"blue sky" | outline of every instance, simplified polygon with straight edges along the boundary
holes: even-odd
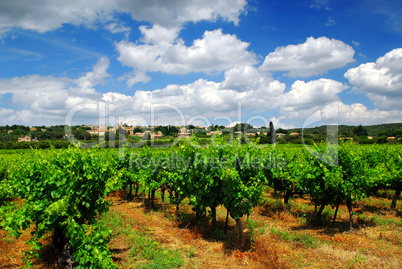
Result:
[[[247,122],[255,126],[261,126],[273,121],[277,128],[299,127],[334,122],[339,124],[368,125],[402,121],[402,2],[398,0],[291,0],[273,1],[251,0],[192,1],[178,0],[133,1],[129,0],[107,1],[40,1],[17,0],[0,2],[0,125],[21,124],[25,125],[86,124],[115,124],[122,121],[132,125],[174,124],[179,125],[191,124],[203,126],[213,124],[227,125],[234,121]]]

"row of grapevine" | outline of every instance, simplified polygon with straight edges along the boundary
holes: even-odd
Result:
[[[384,159],[378,159],[379,162],[385,162],[386,170],[386,174],[385,178],[386,178],[380,187],[386,189],[391,189],[395,191],[393,199],[391,203],[391,209],[395,209],[397,200],[400,197],[402,189],[402,151],[401,147],[392,147],[394,148],[389,148],[386,152]]]
[[[8,159],[3,159],[1,163],[0,164],[0,206],[9,198],[13,196],[11,192],[10,193],[11,187],[11,183],[8,176],[10,167]]]
[[[0,206],[4,204],[8,200],[12,199],[16,196],[13,190],[13,182],[10,176],[10,173],[19,168],[15,167],[22,162],[28,159],[32,158],[32,152],[27,152],[21,153],[17,155],[16,153],[11,153],[7,152],[7,154],[2,154],[0,164]]]
[[[177,211],[182,200],[188,198],[189,202],[196,214],[197,218],[205,214],[209,207],[213,228],[216,228],[216,208],[221,204],[228,210],[228,214],[236,220],[240,232],[239,236],[242,241],[242,224],[240,220],[242,216],[250,214],[253,208],[258,204],[263,193],[263,181],[262,162],[251,163],[251,161],[259,160],[261,150],[247,146],[240,146],[237,142],[229,145],[223,140],[204,148],[195,146],[188,143],[183,143],[170,151],[154,151],[148,148],[138,149],[133,152],[127,150],[124,156],[116,156],[115,166],[120,176],[120,180],[116,182],[115,191],[125,185],[130,186],[139,183],[148,194],[151,208],[155,191],[160,189],[164,209],[164,201],[165,191],[169,192],[170,202],[176,205]]]
[[[356,146],[348,144],[339,146],[327,145],[325,154],[315,154],[310,152],[303,148],[293,149],[289,149],[285,152],[280,149],[277,153],[285,159],[286,167],[275,167],[265,172],[267,184],[280,191],[284,191],[284,202],[286,203],[293,194],[309,194],[311,201],[320,208],[316,215],[321,216],[323,210],[326,205],[336,206],[337,209],[340,203],[345,202],[348,208],[350,216],[350,225],[352,228],[353,218],[352,202],[371,196],[380,189],[395,189],[395,195],[391,207],[395,209],[396,201],[399,197],[402,186],[402,181],[401,172],[402,168],[401,149],[399,146],[394,147],[373,145],[369,146]]]
[[[170,192],[171,203],[176,204],[177,209],[183,199],[188,198],[197,217],[205,212],[209,207],[213,227],[216,227],[216,206],[223,205],[238,224],[240,232],[241,226],[240,218],[251,213],[253,207],[257,205],[262,197],[264,185],[272,187],[276,190],[284,193],[284,200],[285,204],[294,194],[308,194],[313,204],[320,208],[316,215],[320,217],[326,205],[338,207],[343,201],[347,205],[350,215],[350,222],[351,228],[353,221],[352,202],[369,196],[381,189],[395,189],[395,195],[390,207],[394,208],[401,191],[402,185],[401,173],[402,169],[401,149],[398,145],[394,147],[373,145],[368,146],[342,145],[327,145],[324,150],[325,154],[314,154],[303,148],[279,147],[264,150],[247,145],[239,146],[238,143],[228,144],[224,141],[218,142],[205,148],[194,147],[187,143],[183,143],[170,151],[162,151],[156,152],[146,148],[137,151],[133,154],[128,151],[124,157],[119,159],[118,163],[126,162],[123,170],[131,174],[125,179],[132,183],[139,183],[147,190],[152,204],[155,191],[160,189],[163,197],[166,190]],[[175,160],[174,166],[171,160]]]
[[[22,208],[7,214],[1,225],[15,236],[19,237],[22,231],[34,224],[34,229],[31,233],[32,237],[27,243],[31,245],[30,250],[25,253],[25,261],[28,266],[32,266],[31,256],[37,256],[37,250],[41,249],[42,245],[39,241],[47,232],[54,231],[53,241],[56,242],[60,252],[71,252],[76,268],[117,268],[113,262],[107,244],[109,242],[111,233],[102,225],[97,222],[97,215],[108,210],[109,204],[104,200],[106,188],[106,183],[113,175],[112,167],[98,150],[83,150],[76,148],[70,148],[64,151],[36,152],[32,160],[21,161],[9,174],[10,179],[13,183],[13,193],[24,200]]]

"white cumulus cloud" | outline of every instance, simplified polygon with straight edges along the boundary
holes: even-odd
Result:
[[[107,72],[110,62],[108,58],[106,57],[101,57],[98,61],[94,66],[92,71],[88,72],[83,76],[79,78],[74,81],[77,86],[78,86],[75,90],[79,92],[77,93],[81,95],[84,94],[96,94],[96,90],[92,87],[99,84],[103,84],[106,78],[110,76]]]
[[[285,71],[289,77],[307,77],[326,73],[328,70],[333,69],[340,68],[354,61],[353,57],[355,52],[352,47],[339,40],[322,37],[317,38],[309,37],[304,43],[296,45],[289,45],[285,47],[279,47],[275,49],[275,51],[267,55],[264,62],[261,67],[262,68],[269,71]]]
[[[31,125],[34,123],[39,125],[48,124],[61,124],[69,109],[75,105],[90,102],[98,101],[102,94],[95,91],[94,86],[101,84],[108,75],[107,70],[109,63],[109,59],[102,56],[94,66],[93,70],[89,72],[77,79],[61,78],[50,76],[31,75],[6,79],[0,79],[0,95],[10,94],[12,105],[16,107],[22,107],[22,110],[14,111],[10,114],[10,109],[6,110],[2,109],[2,114],[9,113],[2,120],[7,124],[11,122],[17,122],[21,124]]]
[[[117,13],[129,13],[135,21],[145,21],[155,24],[175,26],[180,26],[187,22],[196,22],[204,20],[211,21],[217,20],[218,18],[238,24],[240,14],[246,12],[245,8],[247,4],[247,0],[222,0],[218,1],[212,0],[173,0],[169,1],[161,0],[152,0],[148,1],[138,0],[127,0],[109,1],[87,0],[88,1],[74,0],[67,1],[61,0],[44,1],[18,0],[11,1],[0,1],[0,34],[4,35],[13,28],[16,27],[28,30],[33,30],[42,33],[60,28],[64,24],[83,25],[89,27],[96,27],[97,24],[103,24],[112,32],[128,31],[128,28],[119,24],[118,21]]]
[[[173,106],[179,109],[187,119],[195,116],[212,117],[219,115],[236,115],[238,104],[240,101],[242,109],[255,109],[261,111],[272,109],[278,106],[278,99],[285,89],[285,85],[267,76],[264,81],[254,83],[252,77],[248,80],[256,85],[254,88],[245,88],[241,91],[238,89],[230,87],[227,79],[219,83],[201,79],[189,84],[183,85],[169,85],[165,88],[152,91],[136,91],[133,97],[132,110],[138,112],[149,113],[152,106],[158,105],[167,107]],[[160,118],[170,117],[167,113]],[[172,114],[177,114],[173,109]],[[159,119],[163,124],[163,119]]]
[[[121,33],[130,32],[131,30],[131,28],[124,25],[118,22],[110,22],[110,23],[105,25],[105,29],[109,30],[112,33]]]
[[[211,119],[219,115],[225,118],[237,116],[237,109],[240,102],[242,109],[262,112],[277,108],[279,104],[278,100],[286,88],[285,84],[273,79],[270,75],[252,66],[236,67],[225,72],[225,79],[221,82],[216,82],[203,79],[199,79],[191,83],[182,85],[174,84],[168,85],[164,88],[151,91],[137,90],[132,96],[112,91],[105,93],[101,93],[96,90],[96,85],[103,83],[108,76],[109,59],[102,56],[94,66],[92,70],[75,79],[60,77],[33,75],[0,80],[0,95],[11,94],[14,107],[23,107],[18,111],[4,109],[0,110],[4,123],[16,122],[28,125],[57,124],[63,123],[69,112],[75,109],[80,112],[73,119],[82,123],[95,122],[99,114],[95,108],[104,102],[107,112],[105,116],[113,115],[117,118],[140,120],[144,125],[155,124],[179,124],[183,121],[203,122],[208,125],[205,119]],[[152,111],[154,111],[156,122],[152,122]]]
[[[348,105],[340,103],[339,110],[339,124],[345,124],[356,125],[360,124],[365,125],[381,124],[386,123],[396,123],[402,121],[402,111],[396,109],[392,110],[388,110],[374,109],[370,110],[364,105],[360,103],[355,103]]]
[[[239,40],[235,35],[225,34],[219,29],[212,31],[206,31],[202,38],[194,40],[192,46],[187,47],[181,39],[176,39],[176,42],[172,43],[177,36],[177,31],[165,28],[155,24],[153,28],[139,27],[144,36],[142,40],[146,43],[140,45],[126,41],[122,41],[116,44],[116,48],[119,54],[118,60],[124,65],[133,68],[134,76],[128,82],[129,87],[138,82],[149,82],[149,77],[145,74],[148,72],[161,72],[171,74],[187,74],[191,72],[205,72],[207,73],[220,72],[239,66],[252,65],[257,63],[256,55],[247,50],[249,43]]]
[[[257,112],[263,112],[268,110],[277,108],[279,103],[279,98],[285,89],[285,85],[276,80],[254,67],[250,66],[233,68],[225,72],[225,79],[221,82],[215,82],[203,79],[199,79],[191,83],[182,85],[174,84],[168,85],[164,88],[151,91],[146,91],[138,90],[131,96],[112,92],[103,94],[101,100],[116,107],[114,113],[118,115],[124,115],[129,118],[141,118],[143,122],[151,123],[151,111],[155,112],[155,124],[179,124],[183,121],[193,120],[195,122],[204,121],[205,125],[205,119],[211,119],[217,116],[221,116],[230,117],[237,116],[237,109],[240,102],[243,110],[257,110]],[[238,78],[241,73],[242,77]]]
[[[386,111],[378,109],[369,109],[364,105],[360,103],[346,104],[340,101],[335,101],[318,108],[305,117],[304,118],[303,127],[308,127],[317,126],[325,124],[354,125],[368,125],[400,122],[402,119],[402,111],[398,110]]]
[[[355,90],[366,94],[379,108],[387,110],[400,109],[402,102],[402,48],[398,48],[387,53],[382,57],[378,58],[376,62],[371,62],[363,64],[355,68],[349,69],[344,75],[354,87]]]
[[[329,103],[339,100],[338,94],[347,89],[347,86],[337,81],[330,79],[320,79],[307,82],[298,80],[293,83],[289,92],[287,92],[280,97],[280,111],[289,118],[304,118],[323,107]]]

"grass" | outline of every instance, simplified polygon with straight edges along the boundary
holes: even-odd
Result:
[[[178,250],[165,249],[148,234],[143,232],[136,231],[132,231],[129,235],[130,245],[131,249],[130,251],[130,255],[137,264],[138,268],[177,268],[182,266],[184,261],[182,257],[182,253]]]
[[[219,240],[223,240],[225,238],[224,234],[224,230],[217,228],[214,231],[214,237]]]
[[[352,259],[348,262],[347,267],[352,267],[356,265],[357,265],[361,264],[360,265],[359,267],[363,265],[366,259],[365,258],[365,257],[360,254],[357,255]]]
[[[271,191],[266,195],[264,200],[248,219],[243,219],[244,230],[246,238],[245,246],[239,248],[223,234],[224,221],[226,216],[226,209],[222,207],[217,207],[218,228],[211,234],[210,221],[207,215],[196,227],[206,237],[201,242],[209,241],[213,249],[213,244],[221,244],[228,248],[222,251],[228,255],[222,261],[234,256],[240,263],[247,263],[252,268],[261,268],[267,264],[268,268],[285,268],[289,267],[304,268],[322,268],[329,263],[335,263],[334,268],[357,268],[361,267],[374,268],[398,268],[402,260],[395,255],[396,249],[400,248],[402,240],[399,234],[402,224],[397,212],[388,212],[385,208],[388,202],[381,197],[370,200],[354,203],[354,209],[358,206],[363,209],[363,213],[355,211],[356,230],[350,232],[344,224],[348,222],[349,216],[344,204],[339,208],[336,227],[330,226],[335,209],[328,205],[323,212],[323,222],[319,224],[312,223],[311,219],[314,213],[314,206],[310,203],[309,198],[296,196],[290,200],[288,205],[283,205],[283,199]],[[122,263],[126,269],[133,264],[138,268],[193,268],[195,263],[208,267],[208,259],[204,261],[207,250],[202,248],[195,242],[184,247],[175,243],[173,247],[167,248],[160,240],[155,240],[155,235],[148,231],[144,226],[139,229],[128,228],[129,234],[123,231],[116,231],[114,235],[124,237],[129,241],[128,262]],[[188,226],[194,217],[194,213],[184,202],[180,208],[180,217],[176,218],[174,214],[174,206],[167,203],[168,213],[164,218],[184,229],[192,229],[193,225]],[[234,222],[229,221],[229,234],[236,235],[236,228]],[[372,206],[382,211],[364,211],[366,206]],[[149,218],[162,212],[155,212],[151,213],[145,210],[144,214]],[[119,221],[112,221],[114,226],[120,226]],[[376,251],[371,247],[377,245]],[[157,193],[156,200],[160,199]]]
[[[112,229],[112,234],[113,236],[117,236],[122,234],[125,232],[127,232],[126,229],[124,221],[122,219],[121,214],[113,213],[108,212],[102,216],[102,221],[111,231]],[[131,225],[128,226],[131,227]]]
[[[249,229],[249,233],[248,235],[250,242],[250,243],[253,248],[255,244],[256,234],[256,229],[259,225],[258,222],[251,219],[247,219],[246,223],[246,227]]]
[[[114,213],[107,213],[102,216],[102,221],[112,232],[113,237],[121,237],[121,240],[125,240],[128,241],[129,247],[129,255],[132,261],[128,266],[138,268],[178,268],[182,266],[184,262],[182,251],[165,248],[159,243],[153,239],[151,234],[146,227],[140,227],[143,231],[134,228],[136,224],[134,221],[127,218],[125,220],[122,213],[116,212]],[[192,257],[195,255],[194,250],[188,255]]]
[[[380,226],[387,227],[391,229],[398,228],[402,228],[402,219],[388,218],[383,217],[376,214],[370,217],[368,216],[364,213],[360,214],[356,214],[356,217],[364,222],[371,222],[376,224]]]
[[[195,257],[195,249],[196,248],[192,247],[189,249],[189,253],[188,257],[191,258]]]
[[[312,236],[306,233],[298,234],[300,233],[294,233],[294,235],[291,234],[287,231],[281,231],[274,226],[272,226],[270,232],[271,234],[276,235],[283,240],[289,242],[302,243],[305,247],[309,247],[314,248],[318,246],[320,242],[320,241],[315,238]]]
[[[3,241],[9,244],[14,242],[15,241],[15,237],[11,235],[8,233],[7,233],[5,237],[4,236]]]

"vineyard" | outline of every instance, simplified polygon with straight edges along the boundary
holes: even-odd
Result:
[[[393,216],[385,221],[390,225],[380,237],[392,238],[384,246],[399,254],[386,258],[386,263],[370,263],[375,267],[401,267],[402,238],[399,234],[402,230],[400,196],[402,188],[402,145],[324,145],[312,148],[294,147],[287,145],[265,148],[220,140],[206,147],[200,147],[195,139],[189,142],[184,141],[169,149],[140,148],[134,149],[84,149],[76,148],[44,150],[29,150],[2,155],[0,166],[0,223],[2,241],[17,240],[21,235],[29,246],[24,249],[23,262],[27,267],[35,267],[44,255],[44,245],[51,241],[52,247],[58,254],[56,265],[71,268],[126,268],[131,267],[154,268],[203,267],[208,264],[200,260],[200,266],[188,261],[202,256],[200,246],[181,247],[181,251],[188,253],[185,260],[178,251],[162,248],[163,239],[150,238],[138,225],[149,226],[153,220],[141,221],[151,214],[170,229],[187,234],[193,239],[206,238],[210,241],[223,242],[230,251],[221,255],[242,261],[237,265],[247,267],[247,261],[258,267],[303,267],[284,262],[292,257],[285,257],[276,250],[275,240],[290,242],[303,249],[331,244],[344,236],[356,236],[367,227],[382,227],[378,218],[365,213]],[[288,233],[286,221],[297,220],[296,229],[308,227],[333,232],[324,239],[307,233]],[[116,240],[124,235],[129,244],[130,258],[121,258],[115,250]],[[359,266],[365,261],[359,253],[357,260],[345,267]],[[153,266],[149,261],[158,257],[165,257],[159,266]],[[371,199],[385,201],[379,209],[370,204]],[[271,238],[268,250],[262,241],[268,234]],[[138,205],[138,210],[128,208],[130,204]],[[138,256],[151,250],[155,254]],[[138,214],[140,208],[142,216],[129,218]],[[125,225],[116,226],[122,219]],[[314,263],[303,266],[315,267]]]

